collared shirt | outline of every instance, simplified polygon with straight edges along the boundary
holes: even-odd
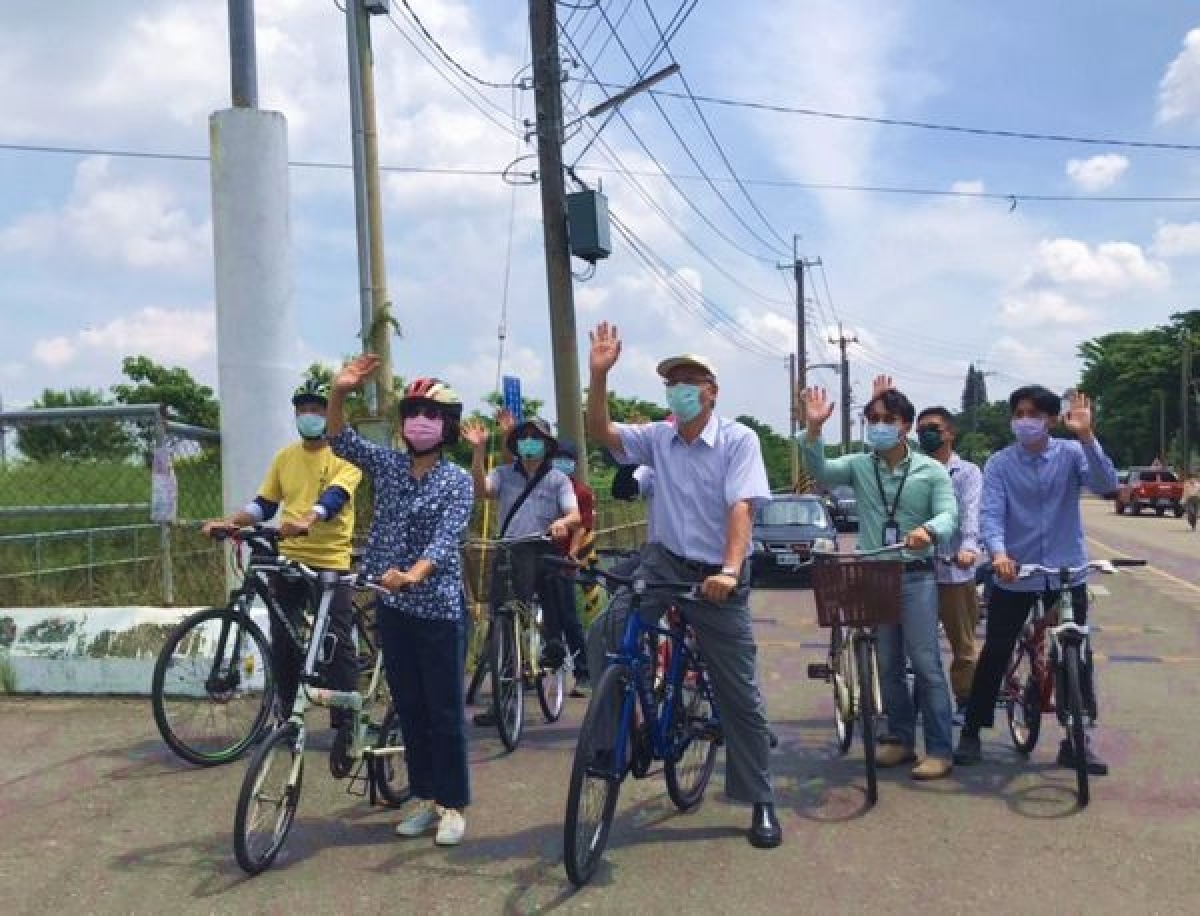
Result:
[[[952,453],[946,465],[953,487],[959,514],[958,530],[954,537],[937,545],[936,554],[951,562],[939,562],[936,567],[936,578],[939,583],[966,583],[975,581],[975,569],[982,555],[979,524],[982,489],[982,472],[978,466],[961,458],[957,453]],[[964,569],[953,560],[961,550],[972,551],[976,557],[975,563]]]
[[[872,452],[851,454],[831,459],[825,457],[823,440],[809,441],[806,434],[800,433],[800,440],[807,466],[817,480],[828,485],[851,485],[855,490],[859,521],[859,549],[870,550],[884,546],[884,528],[888,518],[888,508],[893,506],[901,540],[912,530],[926,524],[932,529],[939,544],[950,541],[957,531],[959,512],[949,474],[942,464],[908,446],[907,455],[891,469],[883,459]],[[927,549],[923,551],[903,551],[906,558],[927,557],[932,553]]]
[[[334,453],[359,467],[371,479],[374,509],[363,569],[368,575],[379,576],[391,567],[406,571],[423,558],[434,565],[433,573],[423,582],[379,598],[381,605],[423,619],[460,620],[465,610],[460,545],[466,533],[474,502],[473,485],[469,473],[442,457],[421,479],[413,476],[411,455],[367,441],[348,427],[331,440]]]
[[[1116,469],[1096,439],[1086,446],[1077,441],[1051,438],[1043,452],[1037,454],[1015,443],[993,454],[984,467],[981,528],[985,545],[993,556],[1004,553],[1016,563],[1078,567],[1088,562],[1079,500],[1083,485],[1101,496],[1118,488]],[[1035,577],[1008,583],[996,582],[997,587],[1018,591],[1040,591],[1051,587],[1047,577]]]
[[[519,508],[503,533],[504,538],[519,538],[546,532],[552,523],[579,508],[571,478],[553,467],[545,474]],[[530,480],[519,458],[511,464],[499,466],[487,474],[488,489],[495,494],[498,501],[499,517],[501,525]]]
[[[662,422],[635,425],[615,424],[621,439],[621,462],[645,465],[655,470],[653,498],[649,503],[649,530],[654,531],[652,540],[685,559],[716,565],[724,563],[730,509],[739,501],[750,501],[753,508],[771,497],[757,433],[739,422],[712,415],[698,437],[689,445],[672,423]],[[749,537],[745,546],[748,555],[752,543]]]

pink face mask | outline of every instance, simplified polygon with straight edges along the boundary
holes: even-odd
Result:
[[[432,418],[423,416],[407,417],[403,422],[403,436],[415,452],[420,453],[428,452],[441,444],[444,431],[444,422],[442,417]]]

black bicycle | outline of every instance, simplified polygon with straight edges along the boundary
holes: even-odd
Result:
[[[250,557],[241,569],[244,577],[225,607],[204,609],[187,617],[170,633],[157,658],[152,679],[152,705],[155,722],[164,741],[180,758],[201,766],[225,764],[240,758],[268,726],[276,695],[276,682],[269,641],[252,615],[257,601],[282,624],[283,631],[296,647],[305,647],[321,596],[317,572],[278,553],[278,529],[254,525],[227,535],[235,544],[246,546]],[[356,603],[355,635],[360,673],[366,674],[374,668],[379,654],[374,630],[365,607]],[[296,621],[282,608],[271,587],[275,581],[304,581],[310,584],[312,597],[306,613]]]

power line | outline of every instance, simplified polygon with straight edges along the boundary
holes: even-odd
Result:
[[[753,198],[735,170],[729,157],[694,95],[685,73],[680,68],[678,75],[700,121],[732,179],[736,182],[742,195],[770,233],[786,248],[789,243],[771,222]],[[647,12],[660,37],[662,48],[668,55],[673,63],[678,63],[670,46],[668,37],[658,22],[649,0],[644,0]],[[688,12],[689,14],[699,0],[694,0]],[[681,20],[675,31],[683,24]]]
[[[761,236],[746,220],[724,195],[712,180],[676,127],[659,100],[651,96],[655,107],[693,165],[700,173],[721,202],[725,206],[747,233],[768,251],[781,251],[774,244]],[[639,80],[643,75],[636,61],[602,6],[599,11],[613,33],[616,41],[629,63],[633,68]],[[614,110],[628,129],[633,133],[633,128],[619,108]],[[582,152],[575,162],[582,158]]]
[[[1200,144],[1190,144],[1075,135],[977,127],[916,120],[879,117],[776,104],[703,95],[695,95],[696,101],[710,105],[887,126],[1024,140],[1069,143],[1141,149],[1196,152],[1200,150]],[[652,95],[688,100],[687,94],[669,90],[655,89],[648,92]],[[597,83],[602,88],[613,88],[609,84]]]
[[[503,122],[483,107],[484,104],[506,118],[510,114],[470,83],[461,84],[452,79],[447,72],[437,65],[416,40],[405,31],[393,14],[389,12],[386,18],[393,28],[429,65],[446,82],[473,107],[494,124],[509,133],[519,136],[519,131],[512,126]],[[475,98],[471,98],[473,91]]]
[[[511,83],[501,83],[487,80],[480,77],[469,70],[449,53],[424,24],[407,0],[401,0],[401,4],[429,44],[452,66],[463,76],[475,83],[493,89],[511,89]]]
[[[113,148],[0,143],[0,151],[79,156],[102,156],[143,160],[205,163],[211,161],[208,155],[147,151]],[[482,177],[502,177],[506,174],[503,170],[468,167],[446,167],[401,165],[379,165],[381,171],[400,173]],[[288,167],[297,168],[351,170],[352,164],[331,161],[289,160]]]

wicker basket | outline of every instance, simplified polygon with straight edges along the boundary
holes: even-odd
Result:
[[[812,569],[812,578],[819,626],[827,627],[838,625],[855,627],[898,623],[901,616],[901,586],[903,563],[897,560],[876,560],[853,557],[822,556],[817,554]]]

